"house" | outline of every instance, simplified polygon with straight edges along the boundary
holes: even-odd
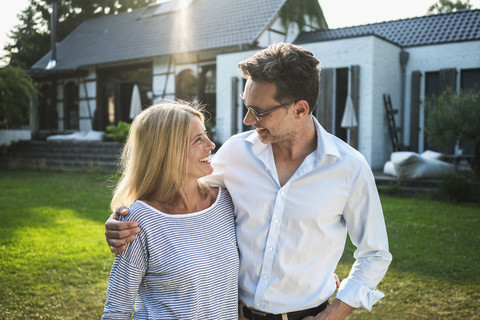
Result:
[[[424,129],[425,115],[424,102],[426,97],[431,95],[438,96],[448,85],[456,90],[465,89],[480,90],[480,10],[464,10],[459,11],[331,30],[326,30],[303,33],[296,39],[296,43],[312,51],[321,60],[322,72],[321,94],[317,106],[317,117],[326,129],[344,139],[346,132],[340,125],[349,86],[358,120],[358,128],[352,129],[352,143],[363,154],[374,169],[382,168],[394,149],[388,132],[394,128],[389,128],[384,103],[384,95],[389,94],[394,109],[398,110],[394,120],[400,128],[399,140],[409,151],[422,152],[429,148]]]
[[[31,74],[36,77],[44,94],[33,114],[33,130],[39,132],[68,132],[74,130],[103,130],[109,124],[130,120],[130,101],[135,84],[139,87],[142,106],[167,98],[198,98],[207,104],[212,117],[211,126],[217,142],[222,143],[232,135],[245,130],[242,119],[246,111],[239,96],[244,84],[236,65],[259,50],[276,41],[294,42],[313,52],[321,62],[322,73],[321,90],[315,113],[322,124],[328,131],[346,140],[363,154],[373,169],[380,169],[388,159],[394,147],[389,137],[391,130],[386,115],[384,96],[390,97],[392,108],[400,111],[393,118],[401,129],[399,140],[411,150],[420,152],[427,149],[424,130],[424,98],[431,94],[439,94],[447,85],[456,88],[480,88],[480,10],[460,11],[331,30],[311,30],[301,34],[294,28],[283,31],[279,19],[279,12],[286,0],[257,1],[253,0],[197,0],[177,1],[173,0],[114,16],[107,16],[85,21],[56,47],[57,59],[53,63],[50,52],[32,67]],[[358,126],[346,129],[341,125],[347,98],[351,98]]]
[[[224,112],[224,106],[217,103],[218,79],[221,72],[217,67],[217,60],[222,54],[262,48],[275,41],[293,41],[299,33],[297,26],[291,25],[285,31],[278,14],[288,0],[257,1],[253,0],[168,0],[155,3],[143,8],[116,15],[109,15],[85,21],[31,68],[30,74],[38,82],[42,95],[32,114],[32,130],[42,135],[93,130],[103,131],[107,126],[123,121],[130,122],[135,114],[131,109],[133,89],[138,90],[140,101],[137,105],[146,106],[161,100],[177,98],[190,99],[195,98],[205,103],[212,117],[209,123],[210,128],[214,129],[216,117],[224,117],[216,112]],[[313,30],[318,24],[312,23],[307,30]]]
[[[466,88],[480,90],[480,10],[466,10],[345,28],[315,31],[303,33],[294,42],[313,52],[321,62],[321,90],[315,113],[321,124],[328,131],[345,140],[348,132],[341,124],[346,104],[347,96],[351,96],[359,126],[350,130],[350,144],[359,150],[366,158],[373,169],[381,169],[393,150],[384,103],[384,94],[389,95],[393,109],[399,111],[394,117],[396,125],[402,129],[398,138],[410,151],[421,152],[428,149],[424,129],[424,99],[429,95],[438,95],[447,85],[457,90]],[[226,114],[220,110],[232,109],[224,103],[235,96],[237,88],[231,89],[230,79],[239,78],[234,63],[249,57],[254,51],[221,54],[217,59],[217,68],[222,71],[218,78],[217,90],[218,114]],[[224,117],[222,121],[224,127],[218,130],[222,140],[230,136],[228,118]],[[241,121],[234,122],[235,129],[241,126]],[[236,119],[242,119],[240,114]]]

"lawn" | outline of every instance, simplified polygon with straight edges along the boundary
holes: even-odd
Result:
[[[0,319],[99,319],[102,313],[109,273],[113,258],[104,240],[104,223],[109,214],[110,186],[109,177],[101,174],[63,173],[24,171],[10,172],[0,169]],[[382,195],[382,200],[392,253],[394,258],[391,267],[379,288],[387,296],[376,304],[371,313],[356,309],[349,319],[480,319],[480,276],[478,270],[480,263],[480,235],[479,228],[480,206],[476,204],[455,204],[419,198],[400,198]],[[346,277],[353,261],[353,247],[348,245],[337,271],[340,277]]]
[[[389,239],[390,250],[393,256],[393,261],[385,277],[378,287],[387,296],[375,305],[370,313],[363,310],[355,310],[350,319],[480,319],[480,276],[478,271],[480,264],[480,206],[455,204],[421,199],[394,198],[382,196],[382,201]],[[352,262],[353,245],[348,245],[337,272],[341,277],[347,276]]]
[[[0,255],[0,319],[99,319],[102,314],[109,271],[113,260],[104,238],[104,224],[109,212],[110,191],[104,175],[70,173],[12,172],[0,171]]]

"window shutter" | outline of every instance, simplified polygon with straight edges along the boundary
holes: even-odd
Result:
[[[331,68],[321,69],[320,93],[317,101],[317,105],[316,109],[315,114],[318,120],[325,130],[329,132],[333,132],[333,108],[334,86],[334,69]]]
[[[231,99],[231,134],[233,135],[238,133],[238,107],[239,109],[238,103],[239,95],[238,91],[238,87],[239,79],[236,77],[232,77],[231,80],[231,94],[232,92]]]
[[[357,120],[358,126],[351,129],[350,136],[350,145],[354,148],[358,150],[359,146],[359,129],[360,125],[359,116],[359,93],[360,88],[359,84],[360,78],[360,65],[351,65],[351,96],[354,107],[355,113]]]
[[[411,78],[411,91],[410,114],[410,150],[414,152],[418,152],[419,132],[420,129],[419,124],[420,97],[421,81],[421,71],[413,71]]]

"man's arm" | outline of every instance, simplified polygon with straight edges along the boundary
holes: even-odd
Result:
[[[126,216],[128,213],[128,209],[123,206],[117,208],[115,212],[111,214],[111,215],[105,224],[105,232],[106,240],[109,246],[112,253],[118,253],[123,252],[126,248],[126,244],[136,239],[136,235],[140,232],[140,229],[137,222],[133,221],[119,221],[119,218],[121,215]]]
[[[330,305],[323,311],[314,317],[312,316],[304,318],[303,320],[342,320],[346,318],[350,314],[354,308],[345,303],[338,299],[335,299],[333,303]]]
[[[356,249],[354,255],[355,261],[348,277],[341,282],[336,298],[355,308],[362,307],[370,311],[373,305],[385,295],[375,288],[384,276],[392,259],[388,246],[388,239],[380,200],[373,175],[365,160],[362,167],[357,173],[351,189],[349,198],[345,206],[343,214],[346,223],[349,236]]]

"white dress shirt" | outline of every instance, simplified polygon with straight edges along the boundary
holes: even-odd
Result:
[[[231,137],[219,150],[213,158],[214,173],[205,179],[212,185],[225,186],[231,194],[235,208],[237,241],[240,255],[239,298],[248,306],[270,313],[283,313],[315,307],[326,301],[334,294],[336,287],[333,275],[344,250],[347,232],[357,249],[354,255],[356,260],[347,279],[343,280],[336,297],[353,307],[363,307],[370,310],[373,304],[382,298],[383,294],[375,288],[384,276],[392,258],[389,252],[386,229],[381,204],[371,169],[361,154],[336,137],[326,132],[314,117],[318,140],[317,149],[309,155],[284,186],[279,183],[271,145],[260,143],[255,132],[249,131]]]

